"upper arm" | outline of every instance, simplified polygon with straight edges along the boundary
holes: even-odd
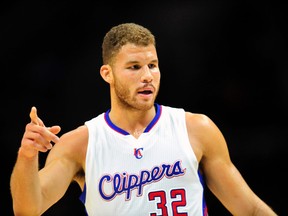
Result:
[[[245,212],[250,212],[257,204],[259,200],[249,187],[237,169],[231,161],[227,145],[223,135],[219,129],[210,118],[202,114],[194,114],[188,113],[186,116],[186,120],[190,142],[200,164],[201,171],[203,172],[205,181],[208,187],[213,193],[231,213],[239,215]]]
[[[55,203],[64,195],[70,184],[76,177],[76,175],[84,169],[85,161],[86,150],[88,141],[88,132],[86,126],[83,126],[65,134],[61,137],[59,142],[55,144],[49,153],[46,160],[45,165],[39,172],[40,182],[45,205],[44,210],[48,208]]]

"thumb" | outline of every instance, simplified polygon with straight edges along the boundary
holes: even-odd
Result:
[[[31,122],[37,125],[39,125],[38,121],[37,110],[35,106],[34,106],[31,108],[30,115]]]
[[[34,106],[31,108],[30,115],[31,122],[37,125],[41,126],[45,126],[42,120],[38,117],[37,112],[37,110],[35,106]]]

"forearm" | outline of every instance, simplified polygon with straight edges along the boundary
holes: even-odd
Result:
[[[13,202],[13,207],[15,215],[28,215],[30,216],[35,215],[39,215],[41,207],[41,200],[42,200],[40,184],[38,174],[39,167],[38,154],[33,157],[29,158],[22,154],[21,153],[21,149],[20,147],[18,154],[17,160],[12,173],[10,183]]]
[[[259,198],[258,204],[258,208],[255,210],[255,214],[253,215],[258,216],[277,216],[277,213],[273,211],[274,210]]]

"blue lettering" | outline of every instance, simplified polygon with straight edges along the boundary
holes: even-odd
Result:
[[[125,197],[126,201],[131,199],[131,192],[136,189],[137,191],[137,196],[142,196],[144,186],[158,181],[165,177],[168,178],[172,178],[183,175],[185,174],[185,170],[181,166],[181,161],[178,161],[173,164],[164,164],[155,167],[150,170],[145,170],[141,171],[139,175],[133,174],[127,175],[129,174],[124,173],[121,175],[117,173],[113,176],[109,175],[105,175],[100,179],[99,184],[99,191],[102,198],[106,200],[110,200],[114,198],[114,197],[123,193],[126,193]],[[114,190],[109,194],[104,192],[104,186],[109,184],[114,186],[110,187]]]

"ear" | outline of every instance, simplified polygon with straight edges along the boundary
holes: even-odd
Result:
[[[102,77],[107,83],[111,83],[113,78],[112,71],[112,70],[111,66],[107,64],[108,65],[102,65],[100,69],[100,73]]]

